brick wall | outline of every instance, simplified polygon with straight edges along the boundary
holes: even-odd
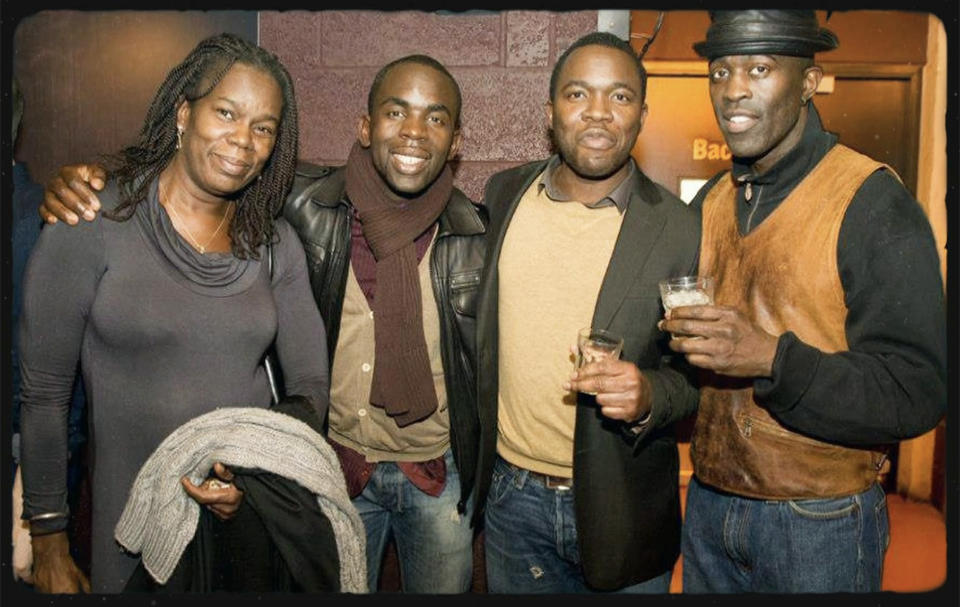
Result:
[[[453,167],[456,185],[479,202],[485,181],[493,172],[550,154],[544,109],[551,69],[557,57],[577,38],[597,29],[597,11],[548,12],[544,11],[466,11],[454,13],[411,11],[265,11],[260,13],[260,45],[278,54],[294,78],[300,114],[300,158],[318,163],[343,164],[356,137],[357,120],[365,111],[369,86],[378,69],[392,60],[413,53],[429,54],[444,64],[457,79],[463,92],[462,127],[464,142]]]

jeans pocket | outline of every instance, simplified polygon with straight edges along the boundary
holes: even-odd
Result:
[[[487,498],[487,504],[498,504],[503,498],[510,487],[511,483],[510,475],[505,473],[496,466],[493,471],[491,483]]]
[[[788,500],[788,504],[792,511],[801,517],[816,520],[825,520],[843,518],[857,511],[859,506],[854,496],[847,497],[805,500]]]
[[[874,505],[875,519],[877,530],[878,544],[880,547],[880,552],[879,557],[881,562],[889,546],[890,541],[889,528],[889,520],[887,510],[887,504],[885,495]]]

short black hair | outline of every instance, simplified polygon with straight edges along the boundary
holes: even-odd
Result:
[[[446,76],[453,86],[455,93],[457,106],[454,112],[454,122],[455,128],[460,129],[460,118],[462,103],[462,97],[459,84],[450,72],[438,61],[432,57],[422,54],[414,54],[399,58],[383,66],[375,75],[368,94],[367,107],[368,114],[372,115],[374,111],[374,102],[384,79],[393,68],[409,63],[414,63],[432,68]]]
[[[647,79],[647,74],[640,57],[628,42],[608,32],[591,32],[572,43],[561,55],[558,59],[551,74],[549,94],[550,101],[554,102],[557,91],[559,74],[572,52],[583,47],[593,45],[603,46],[621,51],[628,55],[635,63],[641,84],[640,96],[641,102],[645,99],[645,94]]]

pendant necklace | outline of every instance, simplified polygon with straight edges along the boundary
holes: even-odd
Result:
[[[220,231],[225,223],[226,219],[230,212],[230,208],[234,201],[231,200],[228,204],[227,208],[223,215],[219,224],[216,229],[207,240],[205,244],[200,244],[186,225],[174,208],[174,204],[170,200],[165,206],[172,214],[172,218],[182,227],[188,239],[200,254],[205,254],[207,248]],[[158,192],[162,200],[163,196],[162,189],[158,188]]]

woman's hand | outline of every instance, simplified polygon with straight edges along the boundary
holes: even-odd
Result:
[[[234,476],[232,472],[222,464],[218,462],[212,467],[215,477],[207,478],[199,485],[193,485],[187,477],[181,478],[181,483],[188,495],[200,504],[205,506],[219,519],[225,521],[233,517],[239,508],[243,498],[243,493],[232,482]]]
[[[32,536],[33,564],[33,577],[34,589],[38,592],[43,593],[72,594],[81,592],[90,593],[90,584],[88,579],[75,563],[69,552],[69,542],[65,531],[55,533]]]

